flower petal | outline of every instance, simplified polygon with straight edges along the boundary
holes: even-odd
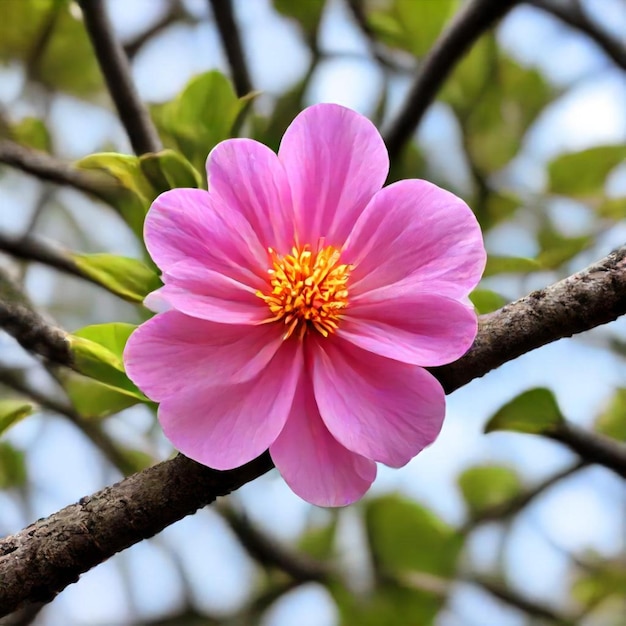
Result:
[[[435,366],[449,363],[459,358],[470,348],[477,332],[477,318],[473,309],[453,299],[433,294],[407,294],[391,299],[368,298],[366,293],[360,300],[352,302],[337,332],[339,336],[364,349],[395,360],[422,366]]]
[[[219,143],[211,152],[207,160],[207,170],[210,194],[218,196],[226,206],[237,209],[247,220],[265,248],[269,247],[284,253],[292,247],[294,242],[294,221],[290,190],[284,169],[276,154],[265,145],[250,139],[231,139]]]
[[[225,470],[237,467],[257,457],[273,443],[283,428],[291,409],[296,388],[302,369],[302,348],[300,342],[284,342],[273,358],[256,377],[234,385],[215,385],[212,376],[205,387],[196,387],[167,397],[159,406],[158,417],[166,436],[180,452],[201,463],[218,470]],[[248,359],[255,359],[254,353],[248,352]]]
[[[445,399],[442,387],[432,375],[422,368],[382,357],[362,350],[339,338],[316,342],[313,360],[313,381],[315,396],[322,418],[332,435],[348,449],[367,458],[395,467],[402,466],[435,440],[441,428],[445,411]]]
[[[466,296],[478,282],[483,272],[486,258],[480,227],[473,213],[464,202],[453,194],[423,180],[404,180],[393,184],[378,192],[361,216],[347,242],[341,259],[356,266],[352,270],[350,288],[354,295],[393,285],[396,290],[387,292],[387,297],[394,297],[408,290],[417,290],[444,295],[455,298]]]
[[[291,412],[285,426],[276,440],[270,447],[270,453],[276,466],[291,489],[304,500],[319,506],[342,506],[347,505],[361,498],[368,489],[376,476],[376,463],[348,450],[333,438],[321,418],[314,398],[312,385],[309,379],[303,376],[298,387]]]
[[[245,218],[237,209],[215,199],[207,192],[199,189],[175,189],[163,193],[154,201],[146,217],[144,229],[145,243],[152,258],[163,271],[167,271],[177,262],[192,259],[206,267],[246,283],[250,282],[254,276],[264,276],[267,271],[267,252]]]
[[[171,307],[190,316],[227,324],[250,324],[259,323],[271,316],[267,306],[256,294],[256,289],[266,289],[268,284],[258,277],[249,277],[254,286],[250,286],[226,275],[205,267],[195,260],[176,262],[163,276],[165,286],[157,290],[158,297],[154,296],[148,300],[148,304],[159,307],[166,303]]]
[[[334,104],[319,104],[308,108],[297,116],[285,132],[281,142],[278,155],[287,173],[297,222],[297,236],[300,244],[316,245],[321,236],[325,238],[325,245],[342,246],[356,220],[372,197],[382,186],[388,173],[389,163],[387,152],[381,137],[374,125],[365,117],[353,111]]]
[[[124,361],[127,374],[144,393],[154,401],[159,401],[181,392],[200,389],[208,385],[225,385],[239,383],[255,377],[274,356],[282,344],[281,332],[268,325],[255,326],[225,325],[189,317],[176,311],[168,311],[152,318],[137,328],[130,337],[124,350]]]

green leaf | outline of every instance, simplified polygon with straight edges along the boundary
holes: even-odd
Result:
[[[460,122],[468,155],[475,169],[484,175],[501,169],[515,157],[522,145],[526,132],[544,109],[555,97],[556,91],[547,81],[539,70],[522,66],[514,60],[498,52],[495,43],[486,41],[469,55],[468,59],[460,64],[450,80],[450,84],[443,93],[444,97],[452,106]],[[464,77],[463,73],[468,73],[469,77]]]
[[[0,443],[0,489],[18,488],[24,486],[27,480],[27,470],[25,456],[24,452],[17,449],[9,443],[4,441]]]
[[[480,315],[489,313],[501,308],[507,303],[507,299],[501,295],[493,291],[484,289],[475,289],[469,296],[477,311]]]
[[[548,172],[549,178],[548,189],[551,193],[586,199],[603,196],[605,182],[608,175],[614,168],[626,159],[626,144],[599,146],[576,152],[560,155],[551,161],[548,166]]]
[[[218,71],[211,71],[194,77],[173,101],[153,108],[153,115],[158,126],[164,135],[164,141],[179,149],[198,171],[203,172],[206,159],[209,152],[219,142],[230,137],[234,126],[249,98],[238,99],[229,80]]]
[[[487,261],[483,277],[491,276],[506,273],[528,273],[540,270],[542,265],[536,260],[522,257],[509,257],[494,255],[489,255]]]
[[[505,193],[490,192],[484,199],[471,205],[484,233],[497,224],[511,217],[522,204],[520,199],[516,196]]]
[[[35,409],[35,405],[29,402],[16,398],[10,398],[6,399],[0,399],[0,436],[12,426],[21,420],[33,413]]]
[[[0,135],[8,138],[22,145],[41,151],[49,152],[51,148],[51,139],[47,128],[45,124],[41,119],[34,117],[25,117],[18,122],[9,126],[0,133]]]
[[[330,588],[340,613],[340,625],[345,626],[385,626],[389,625],[416,626],[432,626],[445,601],[445,596],[439,580],[434,582],[427,580],[403,581],[386,580],[381,582],[366,596],[357,597],[336,585]]]
[[[301,536],[298,542],[299,549],[303,552],[318,560],[326,560],[332,555],[335,542],[338,518],[334,513],[331,520],[328,524],[309,529]]]
[[[459,4],[458,0],[442,0],[423,2],[415,2],[415,0],[393,0],[375,1],[369,0],[365,4],[367,22],[379,40],[388,45],[405,50],[418,57],[425,55],[430,49],[448,21],[455,12]]]
[[[550,226],[546,226],[539,231],[537,235],[537,240],[540,247],[540,251],[537,258],[541,266],[545,269],[557,269],[565,263],[590,246],[593,242],[593,237],[589,235],[576,236],[572,237],[564,236]]]
[[[90,96],[102,88],[102,77],[83,23],[69,0],[2,0],[2,18],[0,22],[0,61],[15,59],[23,62],[28,77],[53,90],[60,90],[81,97]]]
[[[70,255],[80,270],[92,279],[113,293],[127,300],[134,302],[142,302],[147,295],[162,285],[159,277],[150,267],[135,259],[108,254],[83,254],[74,253]]]
[[[599,563],[595,563],[590,567],[582,571],[577,580],[572,583],[571,596],[586,607],[594,607],[613,596],[617,601],[617,609],[622,615],[620,607],[623,607],[624,590],[626,586],[626,570],[622,559],[611,561],[604,560]]]
[[[158,153],[144,155],[139,158],[140,168],[152,186],[158,193],[177,188],[199,188],[202,184],[202,177],[196,169],[180,154],[172,150],[165,150]]]
[[[77,169],[99,171],[108,174],[117,184],[102,190],[102,195],[106,202],[116,209],[138,238],[142,239],[144,219],[150,205],[159,192],[153,188],[142,171],[139,158],[135,156],[112,153],[100,153],[90,155],[73,164]]]
[[[521,492],[522,486],[519,476],[514,470],[506,466],[490,465],[472,467],[466,470],[458,477],[458,482],[465,501],[471,513],[476,515],[487,509],[501,504],[510,500]]]
[[[616,220],[626,219],[626,197],[617,197],[615,198],[606,198],[600,202],[595,212],[601,217]]]
[[[132,324],[120,323],[109,323],[84,327],[68,336],[74,359],[74,368],[77,372],[118,389],[125,390],[141,401],[148,400],[128,378],[124,372],[122,356],[127,339],[136,327]]]
[[[609,405],[600,414],[595,421],[595,427],[596,431],[605,435],[626,443],[626,388],[622,387],[617,389]]]
[[[287,17],[295,19],[300,25],[310,46],[314,46],[317,32],[325,4],[325,0],[308,0],[295,2],[292,0],[273,0],[274,7],[278,12]]]
[[[450,577],[454,574],[459,553],[463,543],[463,538],[426,508],[410,500],[393,495],[389,495],[366,502],[365,517],[366,529],[375,565],[380,571],[398,574],[405,572],[421,572],[443,577]]]
[[[486,434],[493,431],[504,430],[535,434],[549,433],[563,423],[564,419],[556,401],[554,394],[546,388],[534,388],[519,395],[503,406],[490,418],[485,427]]]
[[[69,370],[61,370],[58,375],[61,383],[77,413],[86,418],[104,418],[117,413],[141,401],[137,394],[122,388],[109,385]]]

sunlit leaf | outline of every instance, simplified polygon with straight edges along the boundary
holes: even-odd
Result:
[[[486,314],[494,311],[502,307],[507,303],[507,299],[501,295],[493,291],[484,289],[475,289],[469,296],[476,309],[479,314]]]
[[[113,293],[125,299],[136,302],[142,302],[147,294],[157,289],[162,285],[158,276],[150,267],[135,259],[108,254],[84,254],[72,253],[71,256],[81,271]]]
[[[599,204],[596,210],[598,216],[609,219],[618,220],[626,219],[626,197],[616,197],[614,198],[604,198]]]
[[[314,45],[316,39],[316,35],[326,0],[308,0],[296,2],[292,0],[273,0],[274,7],[278,12],[287,17],[295,19],[300,25],[305,35],[305,37],[309,45]]]
[[[51,149],[51,139],[47,128],[43,120],[36,117],[24,117],[19,122],[9,125],[5,128],[0,127],[0,138],[7,138],[27,147],[47,152]]]
[[[133,324],[119,323],[109,323],[85,327],[68,336],[74,359],[74,368],[77,372],[116,388],[126,390],[140,400],[145,401],[145,397],[129,379],[125,374],[122,357],[124,347],[128,338],[135,328]]]
[[[196,188],[202,186],[202,177],[194,167],[180,154],[172,150],[165,150],[158,153],[144,155],[139,158],[141,170],[158,194],[175,188]]]
[[[35,409],[35,405],[22,399],[14,398],[10,398],[6,399],[0,399],[0,436],[12,426],[29,415],[33,413]]]
[[[103,82],[88,36],[75,6],[68,0],[2,0],[1,5],[0,34],[0,61],[13,59],[23,61],[28,77],[50,88],[83,97],[91,95],[102,88]]]
[[[102,418],[112,415],[141,401],[137,394],[122,388],[109,385],[69,370],[62,370],[58,375],[60,381],[77,413],[86,418]]]
[[[368,24],[379,40],[390,46],[400,48],[420,57],[428,52],[448,21],[455,12],[459,4],[459,0],[443,0],[420,2],[413,0],[371,0],[364,3],[366,16]]]
[[[521,492],[522,484],[518,474],[510,467],[494,465],[485,465],[472,467],[464,471],[458,478],[459,485],[467,506],[472,514],[479,514],[486,509],[499,505],[510,500]]]
[[[486,277],[506,273],[528,273],[541,269],[541,265],[537,260],[523,257],[510,257],[494,255],[489,255],[487,261],[485,270],[483,276]]]
[[[421,572],[449,578],[454,574],[457,558],[464,539],[428,509],[410,500],[393,495],[389,495],[366,502],[365,517],[366,529],[375,565],[383,571],[394,572]]]
[[[26,461],[24,453],[16,448],[8,442],[2,441],[0,444],[0,489],[19,488],[26,484],[27,478],[27,472]]]
[[[73,165],[80,169],[104,172],[113,178],[118,184],[104,191],[103,195],[108,203],[116,209],[135,234],[140,238],[142,237],[144,219],[150,205],[158,193],[151,185],[145,176],[141,168],[139,158],[135,156],[115,153],[99,153],[90,155],[78,161]]]
[[[609,404],[600,414],[595,421],[595,428],[598,432],[618,440],[626,442],[626,388],[618,388],[615,393]]]
[[[563,423],[564,419],[558,405],[554,394],[546,388],[534,388],[522,393],[503,406],[490,418],[485,427],[485,432],[503,430],[537,434],[550,432],[556,427]]]
[[[163,131],[165,140],[174,144],[170,147],[178,148],[198,171],[204,171],[204,166],[208,153],[219,142],[230,137],[237,118],[248,101],[248,97],[238,98],[229,80],[218,71],[211,71],[194,77],[174,100],[153,109],[153,114],[159,127]]]
[[[620,613],[623,606],[624,592],[626,588],[626,568],[622,559],[614,560],[606,560],[595,564],[591,567],[582,571],[572,585],[571,590],[572,596],[584,606],[594,607],[612,597],[617,601],[617,609]]]
[[[605,182],[608,175],[615,167],[626,160],[626,144],[599,146],[576,152],[560,155],[551,161],[548,166],[549,183],[548,188],[549,192],[573,197],[586,198],[603,195]]]

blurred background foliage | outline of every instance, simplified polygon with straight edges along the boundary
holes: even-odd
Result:
[[[0,534],[10,533],[88,493],[172,454],[154,421],[154,408],[124,375],[120,355],[129,332],[149,314],[138,304],[160,281],[141,241],[142,220],[152,200],[166,188],[205,186],[204,160],[215,143],[234,135],[251,136],[276,149],[287,125],[302,108],[317,101],[337,101],[364,112],[385,132],[404,103],[412,77],[463,3],[458,0],[244,0],[232,2],[250,75],[242,77],[226,60],[209,0],[107,0],[106,5],[164,145],[164,151],[135,157],[114,113],[77,5],[69,0],[0,0],[0,142],[25,148],[29,156],[50,156],[82,184],[62,187],[9,167],[0,167],[0,295],[32,303],[73,333],[78,371],[61,371],[30,358],[4,333],[0,341]],[[513,626],[547,624],[619,626],[626,612],[625,491],[610,470],[590,466],[541,435],[565,419],[626,442],[626,327],[622,320],[523,357],[450,397],[448,419],[440,440],[401,471],[384,470],[368,498],[347,510],[325,511],[301,503],[273,473],[88,573],[34,617],[36,624],[316,625]],[[626,209],[626,89],[624,85],[626,5],[623,0],[538,0],[514,8],[496,30],[482,36],[452,72],[419,128],[394,153],[390,178],[427,178],[461,195],[476,211],[490,255],[484,279],[471,298],[481,314],[578,270],[624,241]]]

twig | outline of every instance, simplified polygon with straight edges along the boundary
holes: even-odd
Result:
[[[434,45],[424,61],[410,89],[402,108],[384,135],[389,155],[392,161],[400,154],[417,128],[425,112],[435,98],[438,91],[451,71],[478,38],[508,12],[519,0],[471,0],[459,11]]]
[[[259,563],[276,567],[290,576],[296,582],[325,581],[331,573],[330,569],[325,563],[317,561],[305,555],[294,551],[269,536],[251,523],[244,515],[240,514],[228,506],[220,506],[219,511],[244,547]]]
[[[9,165],[26,173],[33,175],[42,180],[72,187],[105,201],[110,197],[106,194],[117,187],[116,182],[114,178],[102,172],[81,170],[66,164],[43,152],[25,147],[8,140],[0,140],[0,163]]]
[[[79,414],[68,404],[64,403],[42,393],[36,389],[26,384],[18,374],[13,370],[0,366],[0,383],[31,399],[40,406],[66,418],[80,430],[100,451],[106,459],[124,475],[128,475],[137,469],[119,449],[113,440],[102,430],[97,422],[83,417]]]
[[[569,26],[578,30],[585,34],[591,39],[620,67],[626,70],[626,47],[618,40],[602,29],[584,14],[580,6],[574,4],[571,9],[567,9],[563,6],[540,0],[525,0],[528,4],[554,16]]]
[[[109,91],[136,155],[151,152],[157,152],[162,148],[160,140],[147,109],[141,101],[132,80],[128,59],[119,41],[115,38],[111,24],[106,13],[105,3],[100,0],[78,0],[83,14],[85,25]]]
[[[43,239],[33,236],[11,237],[4,234],[0,231],[0,252],[7,253],[14,257],[29,261],[34,261],[57,269],[65,273],[94,283],[100,286],[102,285],[83,272],[73,259],[61,248]]]
[[[209,0],[216,21],[218,32],[230,66],[233,81],[237,95],[241,97],[252,91],[252,86],[245,58],[238,27],[234,17],[233,8],[230,0]]]
[[[273,467],[269,455],[265,455],[241,468],[227,472],[218,472],[199,465],[181,456],[138,473],[121,482],[54,514],[13,536],[0,541],[0,581],[0,615],[15,610],[27,602],[50,599],[84,572],[123,549],[153,535],[175,521],[263,474]],[[626,245],[588,269],[490,314],[480,328],[474,347],[456,363],[436,369],[435,374],[443,383],[448,393],[523,353],[561,338],[607,322],[626,312]]]
[[[626,479],[626,445],[616,440],[601,434],[585,430],[570,422],[563,422],[557,426],[555,430],[545,435],[563,444],[588,462],[598,464],[608,468]]]
[[[581,461],[558,472],[539,483],[507,501],[490,507],[485,509],[467,521],[459,531],[463,534],[470,532],[480,524],[509,518],[520,511],[550,488],[566,478],[588,466],[587,461]]]
[[[576,622],[574,618],[558,614],[555,610],[521,595],[514,590],[500,582],[489,578],[485,576],[474,575],[465,579],[466,581],[479,586],[495,597],[529,615],[541,619],[547,620],[560,626],[575,626]]]

